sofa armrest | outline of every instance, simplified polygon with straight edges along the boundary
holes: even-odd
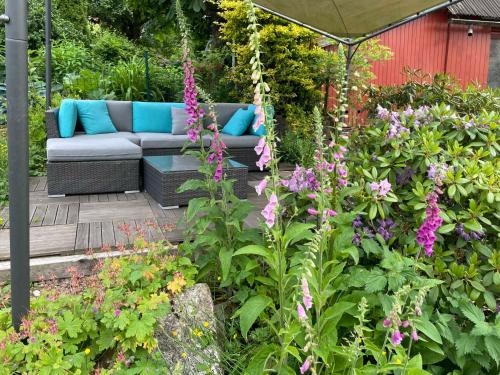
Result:
[[[45,113],[45,121],[47,136],[48,140],[50,138],[60,138],[60,136],[58,128],[58,115],[59,109],[55,109],[47,110]]]

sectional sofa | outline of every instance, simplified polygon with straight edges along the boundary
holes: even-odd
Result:
[[[85,133],[80,120],[76,119],[76,128],[73,136],[61,138],[59,123],[59,109],[53,109],[46,112],[47,143],[47,174],[49,195],[86,194],[138,191],[141,187],[142,156],[181,154],[182,146],[195,147],[197,146],[188,142],[187,135],[180,135],[164,132],[134,132],[134,124],[133,103],[128,101],[105,101],[111,119],[116,129],[114,133],[89,135]],[[260,136],[248,134],[237,136],[222,134],[222,139],[227,146],[229,156],[239,162],[248,166],[250,170],[256,170],[257,155],[254,150]],[[248,104],[219,103],[215,105],[219,123],[224,126],[238,109],[248,109]],[[209,146],[210,138],[203,138],[204,146]],[[173,106],[180,107],[181,103],[169,103]]]

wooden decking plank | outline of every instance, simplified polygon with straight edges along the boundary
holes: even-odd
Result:
[[[78,223],[77,226],[75,245],[74,247],[76,251],[81,250],[87,250],[89,247],[89,238],[90,224],[88,223]]]
[[[74,252],[75,237],[77,228],[76,225],[63,225],[59,226],[33,227],[30,228],[30,255],[32,258],[41,256],[59,254],[69,254]],[[0,259],[8,259],[10,251],[10,241],[9,234],[10,230],[0,230]]]
[[[45,177],[39,177],[39,180],[37,186],[36,185],[35,191],[44,191],[46,190],[47,182],[47,177],[43,176]]]
[[[89,195],[89,202],[93,203],[94,202],[98,202],[98,195],[96,194],[91,194],[93,195]]]
[[[144,193],[145,198],[146,198],[155,217],[165,217],[165,215],[164,211],[159,205],[148,193]]]
[[[69,205],[68,209],[67,224],[76,224],[80,221],[78,221],[79,209],[79,205],[78,203],[74,203]]]
[[[108,202],[88,203],[84,203],[80,204],[79,222],[110,221],[126,220],[130,218],[134,219],[149,218],[154,217],[148,202],[145,198],[144,200]]]
[[[56,214],[57,214],[58,206],[57,204],[51,204],[47,206],[47,210],[42,222],[42,226],[50,226],[55,224]]]
[[[88,203],[89,201],[89,195],[80,195],[79,198],[79,202],[82,203]]]
[[[117,193],[117,200],[120,201],[127,201],[127,194],[121,193]]]
[[[38,178],[36,177],[30,177],[29,180],[29,190],[30,192],[34,192],[38,183]]]
[[[156,242],[160,240],[162,236],[158,233],[160,229],[159,230],[159,225],[155,218],[150,218],[148,219],[144,219],[137,222],[138,225],[141,226],[142,230],[144,234],[144,237],[147,242]]]
[[[69,206],[68,204],[60,204],[58,207],[57,214],[55,220],[55,224],[58,225],[62,225],[67,223],[67,219]]]
[[[92,222],[94,223],[90,223],[89,244],[89,248],[94,249],[100,249],[102,246],[102,227],[101,222]]]
[[[108,194],[99,194],[98,197],[98,201],[101,202],[107,202],[109,201]]]
[[[125,194],[127,201],[137,200],[137,197],[136,193],[129,193]]]
[[[117,194],[115,193],[111,193],[109,194],[108,195],[108,201],[110,202],[114,202],[118,200],[117,198]]]
[[[102,222],[102,246],[108,246],[112,247],[115,246],[115,238],[113,224],[111,221],[105,221],[107,222]]]
[[[127,236],[124,232],[122,226],[126,223],[123,221],[113,221],[113,227],[115,240],[115,244],[118,245],[126,245],[129,241],[128,237]]]
[[[41,226],[47,210],[47,205],[37,205],[30,224],[32,227]]]

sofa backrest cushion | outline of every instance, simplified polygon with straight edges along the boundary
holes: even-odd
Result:
[[[254,120],[253,120],[251,125],[248,130],[248,134],[253,135],[259,136],[263,136],[267,135],[267,131],[265,126],[263,123],[257,130],[253,129],[255,124],[258,119],[259,115],[255,114]],[[269,110],[272,117],[274,117],[274,108],[273,106],[269,106]],[[250,108],[255,112],[256,108],[253,104],[248,107]]]
[[[69,138],[74,136],[77,121],[78,113],[77,108],[76,101],[72,99],[66,99],[62,101],[58,114],[58,122],[59,134],[61,138]]]
[[[247,109],[249,104],[235,103],[216,103],[215,106],[215,110],[217,117],[218,122],[221,127],[224,127],[230,119],[238,109]],[[205,128],[210,124],[211,120],[206,115],[204,123]],[[205,103],[202,106],[206,114],[208,111],[208,107]]]
[[[172,116],[171,107],[184,108],[184,103],[165,103],[143,102],[133,102],[133,132],[140,132],[165,133],[172,133]]]
[[[104,100],[78,100],[76,103],[78,111],[78,118],[80,121],[86,134],[92,135],[94,134],[115,133],[117,131],[110,117],[106,103]]]
[[[187,121],[189,117],[187,113],[184,108],[179,108],[173,107],[171,108],[172,118],[172,134],[175,135],[186,135],[187,133]]]
[[[239,108],[232,116],[222,129],[222,133],[234,136],[239,136],[243,135],[254,121],[255,114],[254,113],[254,109],[250,108],[244,109]]]
[[[132,101],[121,101],[107,100],[106,103],[108,108],[109,114],[113,123],[118,131],[128,132],[132,132],[133,127],[132,108]]]

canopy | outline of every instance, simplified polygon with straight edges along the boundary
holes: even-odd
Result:
[[[326,36],[331,37],[347,44],[356,44],[353,39],[361,37],[371,37],[436,10],[460,2],[460,0],[337,0],[253,0],[254,4],[264,10],[316,31]]]

